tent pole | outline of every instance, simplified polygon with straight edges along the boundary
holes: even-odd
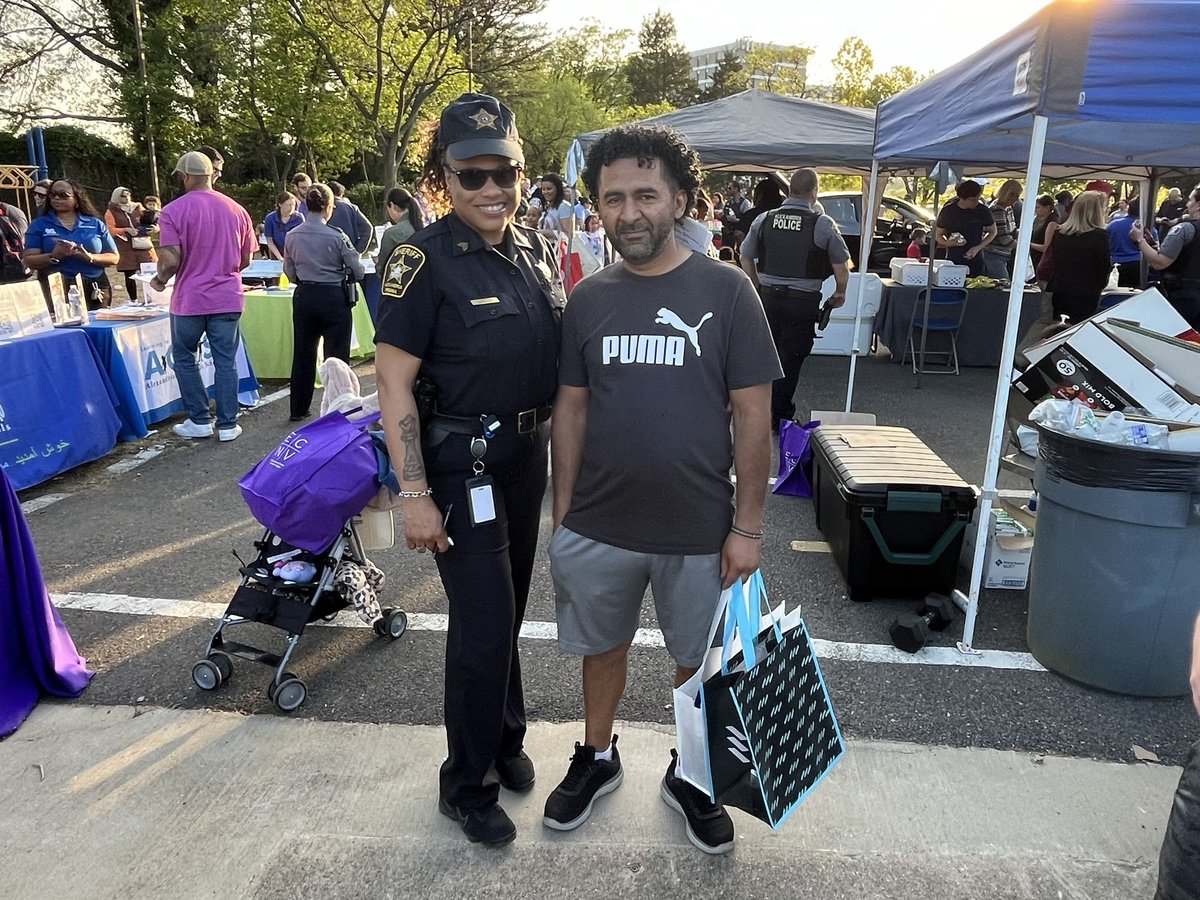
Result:
[[[869,221],[873,224],[869,230],[865,224],[861,225],[859,278],[857,280],[856,305],[845,408],[845,412],[851,412],[859,349],[858,342],[862,316],[863,294],[865,290],[865,276],[869,271],[870,250],[873,237],[877,188],[879,169],[878,160],[873,158],[863,218],[864,223]],[[866,350],[869,352],[870,341]]]
[[[1139,203],[1139,219],[1143,225],[1154,229],[1157,210],[1156,197],[1161,178],[1157,168],[1151,168],[1148,173],[1147,178],[1141,182],[1142,194]],[[1139,286],[1143,289],[1147,288],[1149,283],[1149,267],[1144,255],[1141,255],[1139,262]],[[1160,242],[1165,235],[1157,235]]]
[[[921,390],[927,344],[928,326],[932,292],[935,280],[934,266],[936,254],[936,221],[941,212],[938,203],[940,199],[940,194],[933,200],[933,209],[935,220],[933,228],[934,239],[931,245],[933,249],[927,263],[927,275],[920,352],[917,368],[915,389]],[[949,162],[942,161],[938,163],[945,171],[949,171]],[[940,174],[938,178],[938,186],[940,189],[944,174]],[[911,328],[908,336],[911,338]]]
[[[990,513],[995,499],[999,465],[1005,434],[1007,406],[1019,327],[1027,265],[1034,215],[1023,216],[1018,232],[1000,366],[997,379],[983,490],[977,516],[978,526],[973,550],[969,594],[964,598],[960,591],[955,591],[955,600],[966,609],[963,639],[958,645],[961,652],[973,652],[972,645],[978,611],[979,594],[982,580],[983,558],[988,539]],[[1033,124],[1026,177],[1026,192],[1029,185],[1039,186],[1048,121],[1046,115],[1035,115]]]

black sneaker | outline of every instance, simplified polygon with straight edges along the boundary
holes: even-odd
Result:
[[[617,735],[612,736],[612,760],[596,760],[596,751],[594,747],[575,744],[575,751],[565,778],[546,800],[543,822],[546,826],[559,831],[573,830],[582,824],[590,815],[595,799],[616,790],[624,779],[617,747]]]
[[[441,813],[457,822],[471,842],[497,847],[505,845],[513,841],[516,835],[515,825],[499,804],[494,802],[483,807],[470,809],[453,806],[443,798],[439,798],[438,808]]]
[[[662,781],[660,794],[665,803],[685,817],[687,837],[692,844],[705,853],[717,855],[730,852],[734,847],[735,832],[731,818],[723,807],[713,803],[705,793],[682,779],[676,776],[677,754],[674,748],[671,752],[672,760]]]
[[[523,750],[514,756],[497,760],[495,767],[500,785],[511,791],[521,793],[529,791],[535,783],[535,775],[533,762]]]

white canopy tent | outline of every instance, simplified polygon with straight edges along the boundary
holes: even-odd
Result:
[[[1143,197],[1151,198],[1150,187],[1162,173],[1200,165],[1200,85],[1195,76],[1195,60],[1200,53],[1200,3],[1195,0],[1057,0],[1014,30],[963,61],[882,104],[877,112],[875,144],[867,209],[876,209],[880,171],[911,170],[940,163],[963,175],[1017,174],[1023,159],[1026,184],[1035,190],[1043,175],[1106,175],[1143,181]],[[1033,218],[1024,216],[1019,229],[1000,367],[995,393],[980,518],[987,522],[995,495]],[[987,534],[982,526],[978,528],[968,594],[955,593],[967,616],[960,651],[972,651]],[[852,355],[847,410],[851,406],[855,359]],[[869,259],[869,234],[863,233],[862,261]]]

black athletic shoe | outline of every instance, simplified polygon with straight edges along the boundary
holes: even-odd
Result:
[[[516,835],[515,825],[499,804],[494,802],[483,807],[467,809],[453,806],[444,799],[439,798],[438,808],[441,813],[457,822],[471,842],[497,847],[505,845],[513,841]]]
[[[514,792],[523,793],[528,791],[534,786],[535,776],[533,762],[523,750],[516,755],[505,759],[496,760],[495,767],[499,781],[502,787]]]
[[[565,778],[546,800],[543,823],[554,830],[566,831],[578,828],[589,816],[596,798],[612,792],[622,783],[623,775],[617,746],[617,735],[612,736],[612,760],[600,760],[595,757],[596,751],[594,747],[575,744],[575,751]]]
[[[671,752],[672,760],[661,783],[661,796],[665,803],[685,818],[687,836],[690,842],[705,853],[717,855],[730,852],[734,847],[735,834],[732,820],[724,808],[713,803],[706,794],[682,779],[676,776],[677,754],[674,748]]]

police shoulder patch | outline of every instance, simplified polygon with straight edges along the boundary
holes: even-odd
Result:
[[[418,248],[407,244],[401,244],[395,248],[388,261],[382,278],[381,291],[382,296],[398,299],[402,299],[408,288],[413,282],[426,261],[425,253]]]

